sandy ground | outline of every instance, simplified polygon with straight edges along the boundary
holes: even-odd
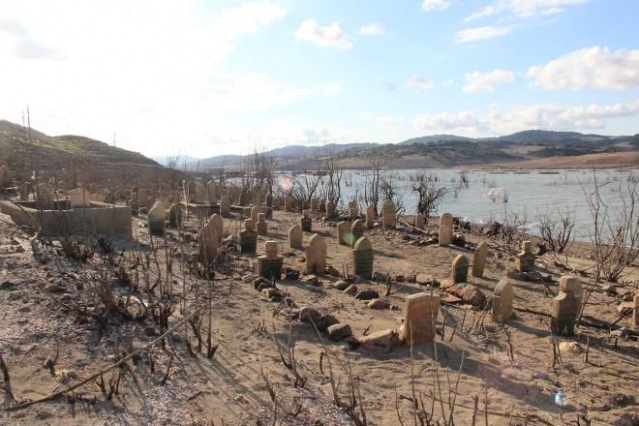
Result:
[[[558,292],[558,279],[573,267],[589,274],[588,247],[575,247],[573,257],[554,258],[550,253],[537,259],[537,272],[550,280],[546,284],[514,279],[514,317],[505,325],[492,323],[483,308],[460,305],[443,305],[438,320],[438,334],[434,343],[374,352],[342,342],[332,342],[309,325],[286,317],[287,309],[266,299],[241,277],[256,269],[256,258],[231,252],[219,268],[213,285],[189,271],[189,258],[196,244],[181,245],[174,230],[163,240],[154,239],[159,268],[155,264],[144,218],[134,219],[135,242],[120,256],[119,245],[114,258],[138,288],[113,278],[115,267],[108,266],[108,256],[97,253],[86,263],[65,259],[58,244],[42,248],[46,263],[35,262],[27,234],[13,226],[7,216],[0,217],[0,352],[8,368],[10,387],[3,379],[5,411],[0,414],[0,425],[268,425],[419,425],[418,416],[425,418],[423,424],[490,425],[639,425],[639,345],[633,340],[611,336],[608,331],[584,325],[573,338],[556,338],[556,342],[577,342],[577,352],[564,352],[553,367],[553,340],[549,330],[552,294]],[[485,277],[468,279],[489,298],[499,280],[514,268],[514,258],[498,240],[490,240],[475,232],[465,233],[470,248],[418,245],[414,242],[428,237],[402,226],[397,230],[372,229],[365,232],[375,249],[375,270],[382,274],[427,275],[441,280],[449,277],[451,261],[461,252],[472,258],[472,246],[485,238],[490,247]],[[385,285],[360,280],[357,287],[375,289],[394,309],[372,310],[364,302],[331,287],[339,278],[323,274],[320,286],[286,279],[276,284],[300,306],[311,306],[350,325],[355,337],[401,325],[405,296],[430,289],[417,283],[393,284],[391,296],[384,297]],[[596,284],[584,313],[586,319],[613,322],[619,318],[617,305],[638,290],[636,267],[613,296],[602,291],[603,283]],[[262,253],[265,240],[278,240],[288,268],[304,271],[304,252],[287,248],[287,231],[300,217],[296,214],[276,211],[268,221],[269,236],[259,238],[258,253]],[[199,353],[192,328],[179,325],[196,307],[208,306],[209,285],[212,310],[212,343],[218,346],[212,359],[206,356],[206,330],[203,350]],[[338,271],[352,270],[350,248],[337,244],[335,223],[316,219],[312,227],[327,241],[328,263]],[[161,343],[152,344],[163,330],[150,318],[130,319],[144,310],[139,304],[155,300],[164,287],[164,305],[173,308],[167,327],[180,326]],[[88,314],[101,308],[96,295],[104,283],[110,287],[116,304],[128,300],[129,319],[115,311],[101,323]],[[59,397],[18,409],[20,405],[65,389],[103,370],[128,354],[126,365],[103,373],[104,392],[95,379]],[[554,405],[553,396],[559,387],[566,392],[567,406]],[[225,220],[225,232],[231,236],[238,230],[239,220]],[[188,240],[194,241],[197,224],[193,219],[186,226]],[[350,416],[347,408],[351,391],[359,402]],[[173,256],[171,273],[166,270],[166,256]],[[58,354],[53,370],[43,366]],[[147,284],[160,283],[151,294],[145,290]],[[203,331],[208,329],[208,316],[203,313]],[[118,392],[108,392],[120,377]],[[590,283],[587,275],[579,277],[584,286]],[[628,326],[631,320],[624,318],[617,324]],[[197,354],[189,355],[187,340]],[[330,369],[337,389],[332,390]],[[295,370],[285,365],[294,360]],[[343,406],[335,404],[335,393]],[[304,233],[305,244],[312,234]]]

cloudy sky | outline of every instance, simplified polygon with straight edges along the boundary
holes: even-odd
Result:
[[[501,135],[527,129],[571,130],[604,134],[639,134],[639,0],[273,0],[269,1],[67,0],[0,0],[0,118],[20,123],[28,105],[32,127],[53,135],[78,133],[149,155],[184,155],[203,157],[232,153],[239,154],[293,144],[315,144],[357,142],[398,142],[414,136],[444,133],[472,136]]]

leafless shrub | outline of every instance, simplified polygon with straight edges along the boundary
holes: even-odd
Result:
[[[548,250],[559,254],[563,253],[565,249],[571,245],[574,240],[575,212],[574,210],[565,209],[565,210],[538,212],[536,217],[538,224],[541,237],[546,244]]]
[[[421,172],[411,178],[413,191],[417,192],[418,198],[417,212],[422,214],[427,218],[436,212],[440,204],[448,193],[449,189],[439,182],[437,175],[430,173]]]

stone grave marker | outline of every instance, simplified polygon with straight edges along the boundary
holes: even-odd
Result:
[[[365,237],[361,237],[356,241],[352,251],[353,258],[354,274],[368,280],[372,279],[374,258],[374,254],[371,242]]]
[[[268,228],[266,220],[266,214],[264,213],[259,213],[258,215],[258,219],[256,224],[256,228],[258,235],[266,236],[268,231]]]
[[[319,209],[319,198],[315,197],[312,197],[311,199],[310,210],[313,211],[318,211]]]
[[[325,213],[326,211],[326,200],[322,198],[320,198],[318,204],[318,211],[321,213]]]
[[[450,213],[445,213],[440,217],[439,230],[439,246],[447,246],[452,243],[453,233],[453,217]]]
[[[202,264],[206,267],[214,263],[218,253],[218,238],[216,234],[215,229],[211,222],[209,222],[201,229],[198,237],[200,248],[200,257]]]
[[[261,207],[258,205],[254,205],[251,209],[251,218],[255,224],[258,220],[258,215],[263,212],[262,211]]]
[[[254,187],[252,193],[252,204],[255,206],[261,206],[262,202],[262,192],[260,187]]]
[[[307,232],[312,232],[312,219],[308,210],[304,210],[302,218],[300,220],[300,224],[302,231]]]
[[[535,260],[536,256],[532,253],[533,247],[533,241],[522,241],[521,252],[517,256],[517,270],[520,272],[530,272],[534,271],[535,267]]]
[[[351,220],[353,220],[357,218],[359,214],[357,207],[357,202],[353,200],[348,202],[349,216]]]
[[[165,218],[165,212],[163,204],[157,201],[149,211],[147,215],[148,226],[150,235],[155,236],[164,236]]]
[[[186,184],[187,190],[187,199],[188,203],[196,203],[197,201],[197,196],[196,192],[197,190],[197,186],[195,181],[188,181],[187,186]]]
[[[220,199],[219,207],[220,209],[220,215],[224,217],[230,214],[230,203],[228,195],[222,195]]]
[[[210,217],[209,221],[215,229],[219,244],[222,240],[224,235],[224,224],[222,216],[218,214],[214,214]]]
[[[469,265],[469,261],[467,257],[462,254],[458,254],[452,262],[452,266],[451,277],[454,284],[467,282]]]
[[[345,245],[350,247],[354,244],[354,240],[351,231],[351,223],[346,221],[338,222],[337,229],[337,236],[339,245]]]
[[[414,226],[418,229],[424,229],[425,227],[426,222],[425,217],[423,214],[419,213],[416,216],[415,214]]]
[[[292,211],[293,207],[293,200],[292,196],[288,195],[286,195],[284,199],[284,209],[287,211]]]
[[[367,207],[366,212],[366,227],[371,230],[374,226],[375,218],[375,207],[371,204],[370,203]]]
[[[509,320],[512,315],[513,291],[512,283],[507,279],[501,279],[495,288],[492,300],[492,318],[493,322],[503,323]]]
[[[356,219],[356,220],[352,222],[351,229],[350,228],[351,238],[352,242],[351,242],[350,246],[353,247],[357,240],[362,237],[364,236],[365,228],[363,221],[359,219]]]
[[[562,276],[559,284],[560,290],[558,295],[552,300],[552,307],[551,330],[554,335],[573,335],[576,323],[581,307],[581,302],[578,296],[581,296],[581,285],[576,277],[572,276]]]
[[[91,207],[91,194],[86,190],[82,188],[77,188],[68,192],[68,199],[70,208],[76,208]]]
[[[423,292],[410,295],[406,299],[404,318],[404,339],[409,346],[425,342],[432,342],[435,336],[437,316],[439,311],[440,301],[440,296]]]
[[[396,216],[395,206],[392,200],[386,200],[383,205],[382,212],[382,225],[384,229],[391,229],[395,228]]]
[[[218,193],[217,184],[213,181],[209,181],[207,184],[207,199],[209,204],[216,204],[218,200]]]
[[[4,165],[0,165],[0,188],[4,188],[10,185],[10,173],[8,168]]]
[[[241,253],[246,254],[255,254],[257,246],[257,237],[258,235],[255,229],[255,223],[250,219],[245,219],[244,224],[244,230],[240,232],[240,245]]]
[[[270,192],[266,195],[265,200],[265,202],[268,209],[269,207],[269,209],[273,207],[273,203],[274,199],[272,192]]]
[[[472,273],[471,271],[473,277],[482,278],[484,272],[488,251],[488,247],[487,242],[483,241],[477,245],[473,258]]]
[[[303,234],[300,225],[297,224],[290,227],[288,234],[289,238],[289,244],[290,248],[297,249],[302,248],[303,244]]]
[[[323,239],[320,235],[314,234],[309,240],[308,245],[305,252],[306,256],[306,274],[324,274],[326,267],[327,248]]]
[[[175,203],[170,206],[169,211],[169,227],[174,228],[179,228],[181,225],[182,217],[182,213],[180,205],[176,203]]]
[[[327,200],[325,205],[326,215],[327,218],[331,218],[334,216],[335,212],[335,206],[333,202],[329,200]]]
[[[282,273],[283,257],[278,255],[278,243],[275,241],[266,241],[265,246],[265,255],[259,256],[258,259],[258,275],[265,278],[280,280]]]

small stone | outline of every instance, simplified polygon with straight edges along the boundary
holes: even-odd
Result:
[[[333,284],[333,288],[337,289],[342,291],[349,287],[350,284],[345,281],[341,280],[339,281],[338,281]]]
[[[304,283],[310,284],[314,286],[321,286],[322,284],[321,280],[315,275],[308,275],[304,277],[303,277],[300,281]]]
[[[347,294],[353,296],[356,294],[357,294],[358,290],[357,286],[353,285],[349,285],[343,292]]]
[[[380,310],[384,310],[389,308],[390,307],[390,303],[381,299],[373,299],[368,303],[368,307],[369,309]]]
[[[621,315],[630,315],[633,311],[634,307],[634,303],[632,302],[623,302],[617,306],[618,313]]]
[[[281,301],[284,297],[284,293],[278,289],[274,288],[268,288],[263,290],[262,291],[262,295],[267,299],[273,302],[277,302]]]
[[[613,284],[607,284],[602,287],[602,291],[606,294],[612,296],[617,295],[617,289],[615,285]]]
[[[9,281],[5,281],[0,284],[0,290],[12,290],[16,288],[16,284],[13,283]]]
[[[432,284],[436,282],[436,279],[431,275],[423,273],[418,273],[415,277],[415,282],[420,285],[434,285]]]
[[[360,338],[358,340],[361,346],[370,351],[377,351],[388,352],[401,344],[400,336],[397,330],[393,329],[389,329],[385,330],[382,330]]]
[[[329,314],[330,315],[325,315],[319,318],[315,323],[316,326],[318,330],[322,332],[326,332],[329,327],[339,323],[339,321],[333,316]]]
[[[379,298],[379,293],[376,291],[372,290],[368,289],[370,290],[363,290],[359,292],[355,295],[355,298],[359,300],[370,300]]]
[[[327,330],[329,339],[335,341],[339,341],[345,339],[353,334],[351,328],[348,324],[336,324],[329,326]]]
[[[56,281],[58,282],[53,282],[48,284],[45,286],[45,290],[50,293],[63,293],[67,291],[66,287],[62,281]]]
[[[306,323],[310,323],[317,322],[322,315],[319,311],[313,308],[309,307],[302,307],[299,312],[298,319],[302,322]]]
[[[459,297],[466,303],[470,304],[474,306],[481,306],[486,302],[486,297],[480,289],[475,286],[471,284],[460,283],[447,289],[447,292]]]
[[[394,282],[401,283],[406,282],[406,276],[403,274],[395,274],[392,279],[393,279]]]
[[[272,283],[270,281],[263,277],[258,277],[253,280],[253,284],[255,289],[260,291],[265,288],[273,287]]]
[[[564,355],[572,355],[581,353],[581,349],[580,345],[576,342],[563,342],[559,343],[559,349],[561,354]]]
[[[330,265],[328,265],[325,270],[325,274],[336,277],[340,277],[341,275],[340,271],[335,268],[334,266]]]
[[[242,281],[245,283],[249,283],[253,281],[255,278],[256,277],[252,274],[247,274],[242,277]]]

